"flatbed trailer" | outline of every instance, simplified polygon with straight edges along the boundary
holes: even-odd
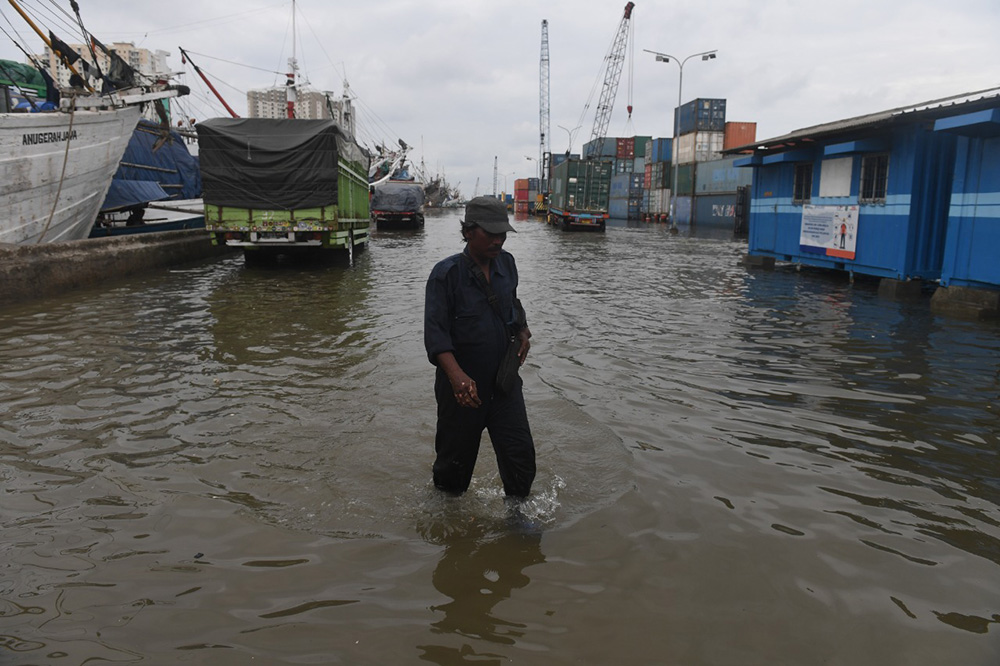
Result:
[[[548,213],[548,221],[568,231],[576,230],[587,231],[604,231],[608,217],[608,212],[590,212],[572,211],[550,206]]]
[[[558,226],[567,231],[604,231],[609,214],[610,183],[613,164],[607,161],[571,158],[555,166],[552,171],[547,217],[547,221]]]

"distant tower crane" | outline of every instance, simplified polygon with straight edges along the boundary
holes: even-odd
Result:
[[[605,137],[609,126],[613,107],[626,54],[626,48],[628,41],[631,14],[635,4],[630,1],[625,5],[624,14],[605,60],[604,66],[606,70],[601,96],[596,110],[589,151],[585,157],[592,158],[597,145],[593,140]],[[630,102],[627,108],[631,118],[632,107]]]
[[[496,155],[494,160],[493,179],[493,195],[495,199],[498,195],[498,169],[497,171],[498,163],[498,158]]]
[[[550,165],[550,150],[549,146],[550,124],[550,68],[548,34],[548,27],[547,20],[542,20],[541,27],[540,84],[540,124],[539,128],[540,138],[540,145],[538,166],[541,192],[547,192]]]

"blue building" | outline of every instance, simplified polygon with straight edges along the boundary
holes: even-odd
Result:
[[[984,290],[995,311],[1000,303],[1000,216],[1000,90],[996,88],[810,127],[725,152],[745,154],[735,164],[753,169],[749,231],[749,255],[873,276],[904,283],[936,283],[945,288]]]

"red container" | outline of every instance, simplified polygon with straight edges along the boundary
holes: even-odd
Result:
[[[652,176],[652,163],[646,163],[644,169],[644,181],[643,179],[644,187],[647,190],[651,188]]]
[[[723,150],[753,144],[756,140],[756,122],[726,122],[724,133]]]
[[[635,152],[635,137],[630,137],[628,138],[616,138],[616,157],[619,159],[633,159]]]

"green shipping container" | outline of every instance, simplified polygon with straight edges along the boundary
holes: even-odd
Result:
[[[676,191],[677,196],[693,196],[695,192],[695,186],[696,164],[691,162],[690,164],[683,164],[675,167],[676,171],[677,184]],[[670,177],[673,179],[673,172]]]
[[[652,136],[636,136],[635,141],[634,158],[642,158],[647,156],[647,143],[652,141]]]
[[[550,194],[550,206],[571,213],[606,213],[608,209],[613,163],[609,161],[570,159],[552,168],[552,190]]]

